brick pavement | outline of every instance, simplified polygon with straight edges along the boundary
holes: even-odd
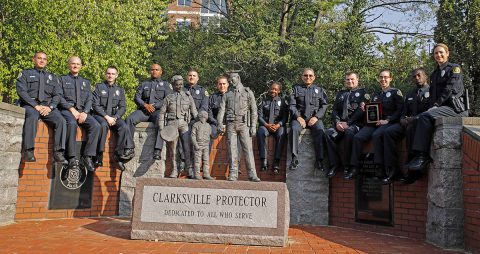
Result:
[[[226,253],[230,254],[243,253],[249,254],[280,253],[404,253],[412,254],[417,253],[425,254],[436,253],[459,253],[457,252],[443,250],[418,240],[336,227],[293,226],[289,231],[289,241],[288,246],[283,248],[273,247],[244,246],[221,244],[209,244],[170,242],[160,242],[129,239],[130,229],[130,220],[118,218],[82,218],[78,219],[46,220],[40,221],[23,221],[13,224],[0,227],[0,253],[92,253],[96,254],[109,253],[157,253],[161,254],[178,253]]]

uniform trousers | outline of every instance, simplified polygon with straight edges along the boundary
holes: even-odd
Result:
[[[83,153],[84,156],[95,156],[97,148],[100,131],[100,124],[89,114],[87,114],[87,117],[84,123],[80,124],[80,126],[84,127],[87,133],[86,144]],[[65,118],[66,122],[67,129],[66,149],[66,158],[72,158],[76,156],[76,137],[78,124],[77,120],[69,110],[61,110],[61,115]]]
[[[50,127],[53,128],[54,138],[54,151],[62,151],[65,149],[66,131],[67,128],[65,119],[62,116],[59,110],[55,108],[49,114],[45,116],[41,116],[39,112],[35,108],[28,105],[24,105],[25,111],[25,120],[23,128],[23,146],[24,150],[34,149],[34,140],[37,132],[37,128],[38,120],[41,119]]]
[[[274,159],[276,160],[280,160],[281,158],[283,145],[285,138],[285,128],[282,126],[278,128],[276,132],[271,132],[264,126],[260,126],[257,132],[257,140],[259,152],[259,155],[261,159],[266,159],[266,138],[272,134],[275,138],[275,144]]]
[[[156,110],[150,114],[146,114],[143,110],[137,110],[130,114],[126,120],[126,122],[129,128],[130,134],[129,138],[131,143],[134,145],[133,138],[134,140],[134,134],[136,129],[136,125],[141,122],[151,122],[153,123],[155,127],[156,139],[154,149],[159,149],[160,151],[163,147],[164,142],[160,135],[160,132],[158,127],[159,121],[159,115],[160,111]]]
[[[105,146],[107,134],[109,129],[113,130],[117,135],[117,141],[115,149],[115,153],[119,156],[121,156],[126,148],[133,148],[133,144],[129,142],[127,135],[130,135],[128,127],[124,120],[120,118],[116,120],[116,124],[112,126],[109,126],[107,120],[103,117],[99,115],[93,115],[100,125],[99,142],[97,148],[98,153],[103,153],[105,150]]]
[[[324,130],[323,121],[319,120],[312,126],[306,126],[306,129],[310,129],[314,145],[315,155],[317,161],[323,160],[323,148]],[[292,155],[298,158],[298,153],[299,139],[300,133],[303,129],[299,122],[296,120],[292,120],[290,128],[291,128],[290,133],[290,145],[292,149]]]

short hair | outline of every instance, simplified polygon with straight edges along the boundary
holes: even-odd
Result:
[[[226,79],[228,82],[228,77],[225,75],[221,75],[216,78],[216,82],[218,83],[218,81],[222,79]]]
[[[177,81],[178,80],[183,80],[183,77],[180,75],[174,75],[171,79],[171,83],[173,83]]]
[[[353,71],[349,71],[345,72],[345,77],[352,75],[355,75],[358,80],[359,78],[359,74],[357,72]]]
[[[382,72],[388,72],[389,73],[389,77],[392,78],[393,78],[393,75],[390,69],[387,68],[381,69],[378,73],[379,76]]]
[[[281,91],[282,87],[282,84],[280,82],[276,81],[275,81],[270,84],[270,88],[274,85],[278,85]]]
[[[111,69],[117,70],[116,71],[118,75],[118,70],[116,66],[112,65],[111,65],[109,66],[108,66],[106,70]]]
[[[152,63],[150,66],[150,68],[154,65],[158,65],[159,66],[159,70],[163,72],[163,70],[160,64],[156,63]]]
[[[438,43],[436,44],[435,44],[433,49],[434,51],[437,47],[441,47],[444,48],[446,52],[449,52],[449,49],[447,45],[443,43]]]
[[[418,71],[423,72],[426,76],[427,74],[427,72],[425,68],[423,67],[419,67],[411,71],[412,76],[415,75],[416,72]]]
[[[305,73],[307,71],[312,71],[315,75],[315,70],[314,72],[313,68],[307,67],[308,68],[304,68],[302,73]]]
[[[188,74],[192,72],[197,72],[195,73],[199,74],[198,70],[194,68],[190,68],[187,73]]]
[[[68,59],[68,63],[70,63],[73,58],[77,58],[81,61],[79,62],[82,63],[82,61],[80,57],[76,56],[72,56]]]
[[[35,57],[39,54],[44,54],[46,56],[48,55],[43,51],[38,51],[36,52],[35,53],[33,57]]]

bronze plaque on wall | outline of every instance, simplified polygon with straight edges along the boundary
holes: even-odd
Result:
[[[356,194],[355,192],[356,200],[355,209],[356,221],[362,223],[393,226],[393,184],[385,185],[381,185],[379,177],[381,169],[374,165],[373,154],[365,154],[361,162],[362,168],[356,182]]]

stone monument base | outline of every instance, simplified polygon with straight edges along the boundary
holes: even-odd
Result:
[[[286,246],[288,237],[289,217],[289,197],[285,183],[266,182],[256,183],[241,181],[236,182],[218,181],[202,181],[175,179],[143,178],[137,180],[134,201],[131,239],[215,243],[272,246]]]

